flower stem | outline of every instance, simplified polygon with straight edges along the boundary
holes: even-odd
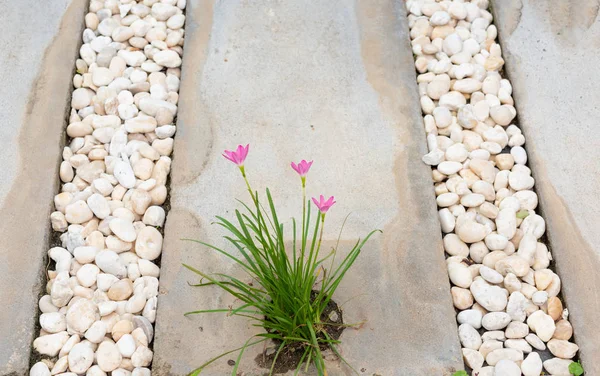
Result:
[[[256,204],[256,198],[252,190],[246,175],[244,166],[239,166],[239,168],[241,172],[247,187],[247,189],[251,196],[255,204]]]

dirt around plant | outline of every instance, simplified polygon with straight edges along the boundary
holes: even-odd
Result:
[[[323,328],[331,338],[338,340],[344,330],[342,312],[335,301],[330,300],[324,310],[321,316],[321,322],[324,323]],[[305,349],[305,345],[297,343],[293,343],[285,347],[278,356],[274,369],[274,374],[284,373],[297,368]],[[273,341],[272,346],[267,347],[264,351],[255,358],[256,363],[262,368],[270,369],[272,365],[278,348],[281,343],[280,341]],[[323,343],[319,348],[323,351],[330,347]],[[316,297],[316,293],[314,290],[311,295],[312,300]],[[318,338],[325,338],[322,333],[317,333]],[[326,325],[328,324],[336,324],[334,325]]]

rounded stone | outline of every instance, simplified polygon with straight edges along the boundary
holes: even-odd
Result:
[[[67,309],[66,320],[69,331],[83,336],[85,332],[99,317],[98,311],[96,305],[91,300],[85,299],[79,299]]]
[[[91,347],[81,341],[80,343],[74,345],[68,355],[68,360],[69,370],[73,372],[78,374],[82,374],[86,372],[90,367],[93,363],[94,359],[94,352]]]
[[[109,341],[105,341],[100,344],[96,352],[97,363],[101,370],[105,372],[111,372],[119,367],[123,358],[116,345]]]
[[[138,233],[138,237],[135,246],[135,251],[137,255],[143,259],[152,261],[159,257],[162,251],[162,244],[163,240],[162,236],[158,230],[154,227],[146,226]]]

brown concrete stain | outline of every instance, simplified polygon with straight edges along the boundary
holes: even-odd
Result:
[[[177,121],[178,133],[175,142],[174,149],[178,153],[173,156],[174,163],[179,167],[171,170],[171,181],[173,186],[180,184],[188,184],[192,182],[201,174],[209,160],[208,157],[211,152],[213,143],[214,125],[213,121],[209,121],[209,124],[198,124],[198,118],[204,118],[214,119],[212,113],[202,100],[197,99],[202,96],[200,81],[204,75],[197,72],[202,72],[207,58],[210,54],[209,47],[210,34],[212,29],[215,0],[188,3],[187,11],[188,15],[185,31],[186,37],[184,49],[185,58],[183,62],[180,92],[179,113]],[[184,147],[186,139],[191,137],[203,141],[194,148]],[[202,137],[193,136],[202,132]],[[198,159],[198,154],[204,155]],[[204,114],[202,117],[197,114]]]
[[[506,13],[503,18],[502,27],[506,28],[509,36],[515,31],[519,24],[522,16],[522,11],[523,5],[522,0],[495,0],[498,1],[505,1],[509,4],[506,9],[502,8],[498,11],[502,11]],[[499,8],[497,7],[492,7],[493,11]]]
[[[58,188],[57,174],[61,147],[64,142],[64,130],[66,115],[69,110],[72,74],[81,31],[83,27],[83,18],[87,5],[87,0],[74,0],[65,11],[56,35],[45,51],[38,75],[32,85],[18,138],[19,150],[18,172],[0,210],[0,215],[8,221],[0,231],[0,248],[8,276],[4,277],[13,282],[1,292],[3,301],[12,303],[10,310],[0,310],[0,333],[11,333],[9,337],[3,338],[3,346],[11,346],[13,353],[8,364],[2,365],[2,371],[23,373],[27,372],[35,322],[37,297],[44,281],[43,263],[50,236],[49,215],[52,209],[52,198]],[[15,326],[15,317],[19,317],[19,325]],[[24,277],[30,274],[29,281]]]
[[[361,32],[360,39],[362,58],[369,84],[377,92],[382,113],[390,120],[398,135],[398,140],[389,140],[397,145],[396,161],[391,172],[395,175],[400,212],[383,230],[382,265],[388,265],[380,279],[387,286],[418,285],[424,275],[430,275],[433,284],[446,292],[444,301],[439,301],[439,294],[430,297],[427,290],[403,289],[400,293],[402,305],[411,305],[410,309],[402,309],[411,316],[401,317],[402,321],[419,328],[406,331],[408,337],[419,331],[425,336],[438,337],[443,349],[437,351],[438,363],[428,365],[428,374],[449,375],[463,366],[448,278],[441,239],[441,227],[438,219],[429,167],[421,163],[421,155],[426,153],[426,139],[419,106],[414,106],[418,101],[416,75],[412,69],[408,73],[404,66],[413,66],[407,23],[397,21],[406,18],[405,5],[383,0],[357,2],[357,17]],[[393,31],[397,41],[393,47],[398,51],[389,52],[389,43],[384,45],[377,28],[383,33]],[[446,320],[440,325],[445,331],[439,331],[421,320],[421,315]],[[426,231],[432,227],[431,222],[436,222],[433,226],[440,229],[440,237],[431,237]],[[419,266],[425,265],[413,262],[417,257],[430,259],[427,270]],[[419,253],[424,241],[430,245],[430,253],[425,255]],[[415,222],[424,222],[423,231],[415,231]],[[413,214],[408,226],[404,217],[408,212]],[[412,265],[412,268],[400,270],[392,266]],[[430,353],[431,349],[419,349],[416,342],[413,348]],[[386,58],[392,56],[403,56],[402,60]],[[444,312],[440,316],[435,312]]]

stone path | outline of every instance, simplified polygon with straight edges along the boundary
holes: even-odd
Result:
[[[344,306],[347,322],[368,320],[362,329],[343,333],[343,355],[355,368],[374,375],[445,375],[462,365],[447,281],[428,168],[418,162],[425,149],[425,138],[420,123],[417,94],[408,41],[404,4],[386,0],[297,3],[265,1],[227,2],[212,6],[211,2],[193,1],[189,4],[186,54],[183,69],[181,103],[171,187],[171,209],[166,227],[153,372],[159,375],[182,375],[222,352],[242,345],[253,331],[248,322],[219,315],[183,317],[185,311],[226,306],[228,299],[220,291],[188,287],[196,279],[180,265],[186,263],[208,271],[228,271],[227,261],[197,244],[183,242],[180,238],[197,238],[220,244],[221,231],[210,224],[216,214],[231,215],[235,197],[245,198],[245,188],[236,169],[221,157],[222,150],[244,142],[251,145],[246,169],[255,187],[269,186],[284,210],[283,219],[297,212],[301,199],[298,178],[288,165],[291,160],[315,159],[308,181],[310,194],[335,194],[338,202],[330,214],[326,240],[334,241],[346,212],[353,212],[341,241],[346,246],[372,228],[383,228],[384,234],[366,248],[335,298],[340,302],[355,298]],[[212,376],[230,374],[229,356],[205,371]],[[242,362],[243,371],[253,374],[260,372],[252,359],[262,348],[256,348]],[[329,374],[346,374],[334,365]]]
[[[367,320],[361,329],[344,331],[343,356],[363,374],[398,375],[447,375],[463,367],[462,357],[429,168],[420,159],[427,151],[420,112],[419,91],[410,49],[409,22],[403,2],[388,0],[289,2],[262,0],[249,2],[188,0],[185,51],[171,184],[171,199],[160,270],[160,290],[152,375],[184,375],[209,358],[243,343],[254,330],[243,320],[214,315],[183,317],[188,310],[226,306],[231,300],[216,290],[189,288],[195,276],[181,267],[182,261],[211,272],[230,270],[229,263],[200,246],[180,240],[189,237],[221,244],[219,229],[209,224],[218,213],[230,217],[235,198],[246,198],[237,170],[219,155],[241,143],[252,144],[246,167],[254,188],[270,187],[286,218],[297,213],[300,206],[300,187],[289,163],[303,158],[316,160],[308,179],[309,194],[335,194],[337,203],[328,217],[326,244],[331,244],[346,213],[352,212],[341,243],[345,246],[374,227],[385,232],[367,246],[335,298],[344,305],[345,322]],[[600,52],[597,2],[560,0],[552,7],[529,0],[494,1],[493,11],[522,132],[539,199],[538,211],[545,219],[554,270],[561,276],[563,293],[587,375],[600,374],[600,328],[597,273],[600,263],[597,207],[600,185],[593,171],[600,156],[600,142],[594,98],[598,97],[595,63]],[[0,300],[5,306],[0,312],[0,376],[28,375],[31,360],[41,356],[30,348],[34,338],[63,325],[56,315],[45,316],[39,333],[37,301],[46,281],[46,254],[50,246],[60,243],[48,220],[51,212],[55,230],[66,223],[51,200],[58,191],[63,132],[71,101],[72,84],[86,85],[85,77],[72,78],[89,0],[57,0],[47,4],[27,0],[0,3],[0,39],[6,47],[0,53],[0,75],[7,89],[0,93],[6,111],[0,113],[0,157],[4,163],[0,176],[0,258]],[[54,365],[56,374],[65,364],[75,370],[89,363],[89,350],[100,337],[97,331],[74,328],[71,314],[69,331],[82,331],[61,349],[64,356],[77,337],[84,344]],[[62,190],[84,185],[78,170],[71,177],[64,162],[79,163],[63,153]],[[81,298],[90,292],[79,284],[90,276],[77,272],[79,262],[71,262],[71,286]],[[92,1],[93,13],[106,5],[118,20],[118,13],[131,11],[125,1]],[[230,375],[232,355],[206,369],[207,375]],[[241,367],[247,375],[262,374],[252,359],[262,348],[247,353]],[[148,375],[148,350],[136,357],[137,369],[132,376]],[[132,320],[126,299],[115,307],[119,319]],[[350,375],[348,368],[329,360],[330,375]],[[99,226],[114,247],[119,230]],[[49,371],[39,362],[30,375],[47,376]],[[62,244],[73,252],[78,239],[75,233]],[[117,352],[129,355],[131,341],[122,341]],[[185,5],[185,0],[161,0],[158,8],[168,9],[161,4]],[[133,370],[133,361],[126,356],[117,367]],[[121,261],[134,264],[134,252],[122,252]],[[146,40],[128,41],[137,45],[162,36],[154,30]],[[450,270],[451,281],[462,284],[458,271]],[[130,135],[130,147],[138,146],[139,135]],[[138,332],[133,346],[146,348]],[[136,279],[136,267],[131,265],[126,276]],[[149,56],[165,46],[157,40]],[[170,153],[170,145],[157,145],[162,153]],[[42,311],[53,310],[44,297]],[[473,0],[484,10],[488,0]],[[101,374],[101,368],[94,364],[92,375]],[[153,98],[166,94],[155,87]],[[98,218],[84,224],[89,231]],[[467,351],[467,366],[475,358]],[[86,241],[95,246],[97,235]],[[463,347],[469,334],[462,331]],[[96,159],[101,151],[86,154]],[[171,20],[170,27],[184,20]],[[112,375],[127,375],[121,369]],[[93,39],[89,31],[82,37]]]
[[[0,310],[0,375],[27,375],[31,345],[37,314],[37,299],[43,283],[44,255],[49,242],[50,228],[48,218],[52,210],[52,198],[57,188],[57,167],[59,162],[65,116],[70,98],[72,71],[78,46],[78,37],[83,29],[83,18],[87,0],[40,2],[33,0],[24,0],[17,2],[0,1],[0,14],[4,15],[0,24],[0,42],[4,47],[0,52],[0,76],[4,88],[0,94],[4,108],[0,114],[0,158],[3,164],[0,170],[0,215],[3,219],[0,232],[0,300],[3,304]]]

